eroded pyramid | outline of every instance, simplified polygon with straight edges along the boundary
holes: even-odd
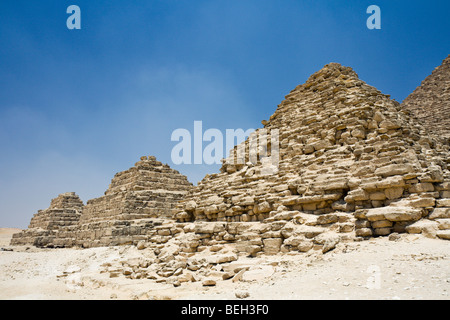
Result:
[[[277,173],[264,174],[264,161],[250,162],[249,139],[232,151],[229,158],[236,158],[237,149],[245,146],[246,156],[243,164],[224,163],[220,173],[206,176],[181,203],[176,218],[181,221],[267,222],[282,221],[296,222],[301,237],[312,239],[327,231],[337,232],[347,238],[389,234],[395,232],[405,232],[409,226],[422,219],[430,219],[435,235],[448,238],[447,221],[436,222],[435,218],[445,219],[450,217],[450,192],[449,149],[433,135],[428,135],[425,127],[401,108],[400,104],[378,90],[362,81],[352,69],[336,63],[330,63],[288,94],[268,121],[263,121],[264,129],[270,137],[276,129],[279,135],[279,161]],[[264,238],[274,238],[280,246],[289,239],[291,232],[285,237],[275,232],[273,236],[268,235]],[[421,232],[423,229],[411,228],[410,232]]]
[[[37,246],[41,246],[51,242],[59,231],[69,227],[75,226],[78,224],[84,204],[78,196],[73,192],[60,194],[57,198],[52,199],[50,207],[44,210],[39,210],[31,219],[28,229],[20,233],[14,234],[11,243],[13,245],[32,244]]]
[[[423,124],[427,131],[431,132],[443,139],[446,143],[450,145],[450,54],[427,78],[422,81],[421,85],[414,90],[402,103],[402,108],[409,111]]]

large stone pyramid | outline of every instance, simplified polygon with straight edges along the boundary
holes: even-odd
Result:
[[[299,233],[311,238],[327,230],[359,237],[367,237],[375,235],[387,235],[394,232],[422,232],[425,225],[432,235],[449,239],[448,220],[450,216],[450,155],[448,146],[443,145],[417,121],[404,112],[398,103],[362,81],[352,69],[336,63],[330,63],[310,77],[306,83],[295,88],[278,107],[268,121],[262,121],[269,136],[276,129],[279,135],[279,164],[276,174],[264,174],[264,162],[250,162],[249,139],[232,151],[229,158],[236,158],[237,149],[245,147],[246,153],[244,164],[224,163],[220,173],[206,176],[179,205],[179,211],[175,217],[180,221],[268,222],[283,221],[293,221],[300,226]],[[416,224],[422,218],[427,219],[426,223]],[[439,223],[434,218],[444,219]],[[319,226],[323,229],[310,229]]]
[[[155,157],[144,157],[129,170],[116,174],[104,196],[88,201],[78,222],[54,232],[48,242],[39,241],[44,244],[87,247],[145,243],[144,247],[153,248],[163,264],[155,267],[165,277],[174,273],[182,265],[186,265],[186,255],[209,252],[212,263],[236,260],[237,252],[254,256],[281,252],[319,250],[326,252],[334,248],[339,242],[400,233],[421,233],[426,236],[450,239],[450,153],[448,145],[423,125],[398,103],[361,80],[351,68],[332,63],[327,65],[289,93],[268,121],[262,121],[264,128],[258,129],[244,142],[231,150],[219,173],[208,175],[194,188],[183,175],[156,161]]]
[[[436,134],[441,137],[450,145],[450,54],[427,78],[423,80],[420,86],[403,101],[402,106],[405,110],[409,110],[424,126],[427,130]]]

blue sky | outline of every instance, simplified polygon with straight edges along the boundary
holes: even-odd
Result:
[[[330,61],[353,67],[363,80],[400,102],[450,53],[450,23],[448,17],[450,4],[447,0],[419,1],[370,1],[358,0],[324,1],[215,0],[115,1],[41,1],[1,0],[0,6],[0,227],[26,228],[32,215],[39,209],[48,208],[51,199],[64,192],[75,191],[85,201],[103,195],[115,173],[129,168],[143,155],[152,155],[182,172],[195,184],[206,174],[218,171],[219,165],[172,165],[170,151],[176,143],[170,140],[171,133],[178,128],[193,129],[194,120],[202,120],[204,128],[233,129],[260,128],[262,119],[268,119],[285,95]],[[367,6],[375,4],[381,8],[382,30],[370,30],[366,28]],[[66,28],[67,8],[72,3],[81,8],[81,30],[70,30]]]

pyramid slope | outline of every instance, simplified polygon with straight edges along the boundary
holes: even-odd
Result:
[[[414,90],[402,103],[402,108],[411,112],[426,128],[430,132],[444,139],[450,145],[450,54],[427,78],[422,81],[421,85]]]

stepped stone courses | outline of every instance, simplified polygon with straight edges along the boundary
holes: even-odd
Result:
[[[238,151],[242,146],[246,152],[243,163],[224,161],[220,173],[207,175],[196,187],[192,187],[184,176],[157,161],[153,157],[143,158],[134,167],[115,176],[104,196],[88,201],[78,222],[60,229],[45,241],[40,241],[40,245],[75,246],[86,247],[131,244],[153,251],[153,265],[147,261],[104,267],[113,277],[117,272],[133,278],[147,277],[156,279],[177,276],[187,277],[183,270],[195,271],[209,265],[229,263],[237,259],[238,253],[253,256],[276,254],[280,252],[307,252],[311,250],[330,251],[340,242],[399,233],[421,233],[426,236],[450,239],[450,154],[448,145],[432,132],[427,135],[427,129],[396,102],[361,80],[351,68],[332,63],[327,65],[289,93],[268,121],[263,121],[264,128],[256,131],[256,136],[264,130],[268,135],[268,141],[277,133],[279,137],[279,163],[273,174],[267,174],[268,158],[252,161],[251,138],[234,148],[227,160],[238,159]],[[20,244],[33,229],[33,227],[13,239],[13,243]],[[196,259],[194,254],[205,253],[209,254],[206,260]],[[275,150],[269,144],[268,151],[269,158]],[[238,277],[239,272],[229,276]]]
[[[450,54],[437,68],[426,79],[422,81],[421,85],[403,101],[402,108],[411,112],[425,127],[427,131],[432,132],[443,138],[446,143],[450,145]]]
[[[59,246],[63,247],[78,246],[88,247],[127,244],[142,238],[142,234],[147,234],[148,224],[144,221],[149,218],[164,217],[169,217],[173,215],[176,203],[185,195],[188,189],[192,187],[185,176],[158,161],[154,156],[141,158],[132,168],[116,174],[104,196],[91,200],[82,208],[82,202],[65,201],[68,194],[64,194],[53,200],[50,208],[38,214],[33,218],[28,230],[23,233],[15,234],[11,244],[33,244],[41,246]],[[72,212],[74,203],[77,205],[77,216],[68,223],[63,224],[61,228],[55,230],[52,226],[60,220],[60,216],[56,216],[54,207],[63,202],[66,217],[68,212]],[[32,239],[36,232],[40,232],[38,242]]]
[[[249,162],[236,165],[225,162],[220,173],[206,176],[179,205],[180,212],[174,217],[180,221],[264,222],[270,224],[276,222],[280,225],[295,222],[291,231],[284,236],[276,232],[263,235],[266,240],[253,250],[267,251],[264,248],[285,246],[296,249],[301,242],[303,251],[316,245],[326,246],[321,234],[329,232],[337,233],[339,239],[385,235],[395,232],[405,232],[407,226],[423,218],[429,217],[437,208],[437,202],[447,204],[450,175],[449,168],[449,149],[434,136],[425,134],[425,128],[403,111],[400,105],[376,89],[361,81],[353,70],[332,62],[310,77],[306,83],[295,88],[278,107],[268,121],[262,121],[268,133],[278,128],[280,137],[280,157],[278,174],[262,175],[263,163],[253,164]],[[243,145],[247,151],[245,162],[249,159],[249,139]],[[231,158],[235,158],[238,147],[231,151]],[[438,233],[444,239],[444,232]]]

